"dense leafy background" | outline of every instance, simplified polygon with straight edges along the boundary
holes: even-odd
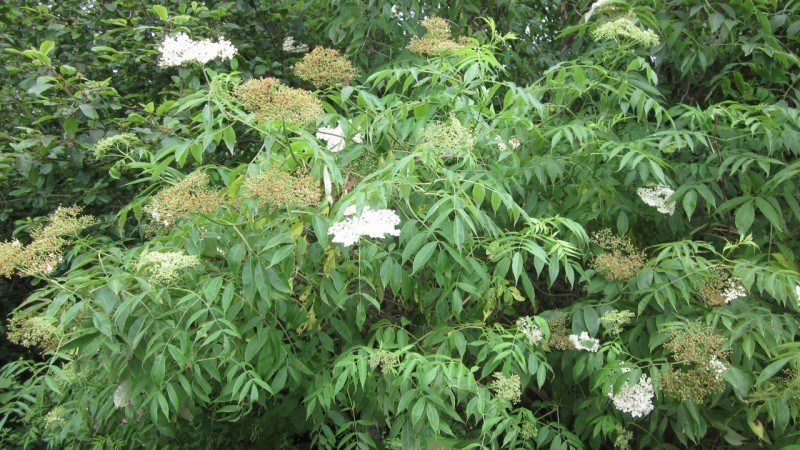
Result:
[[[315,447],[325,448],[450,447],[578,448],[629,447],[797,448],[800,408],[798,262],[800,251],[800,114],[800,1],[757,0],[718,2],[632,0],[588,17],[591,1],[295,1],[163,2],[66,0],[57,2],[8,1],[0,5],[0,78],[0,210],[3,238],[30,242],[30,233],[60,206],[80,205],[99,222],[71,239],[58,268],[51,275],[13,276],[0,284],[3,332],[13,316],[46,318],[57,328],[57,346],[24,348],[4,340],[0,396],[1,446],[66,448]],[[270,75],[291,86],[314,90],[291,69],[304,55],[282,49],[287,35],[304,44],[339,49],[361,72],[349,85],[317,90],[326,112],[310,126],[259,120],[245,111],[233,88],[243,80]],[[664,389],[666,373],[692,367],[669,350],[670,339],[699,321],[725,341],[723,388],[694,400],[677,398]],[[219,193],[219,208],[155,230],[147,211],[160,193],[197,169],[206,173]],[[268,207],[248,198],[245,181],[273,168],[313,177],[323,196],[318,204]],[[180,30],[198,38],[225,36],[240,50],[234,60],[178,68],[157,66],[161,39]],[[400,237],[364,239],[350,248],[332,242],[328,230],[350,204],[393,209],[401,218]],[[455,37],[472,39],[460,52],[426,58],[405,49],[425,15],[446,18]],[[592,237],[603,228],[625,237],[644,253],[644,264],[631,276],[617,279],[597,262],[604,251]],[[172,283],[156,283],[136,264],[149,251],[181,251],[201,261]],[[643,419],[618,411],[607,396],[643,374],[653,377],[655,409]],[[655,47],[592,38],[597,26],[625,17],[661,37]],[[748,294],[720,307],[704,302],[703,288],[718,272],[741,280]],[[668,216],[641,202],[636,189],[653,183],[671,186],[676,212]],[[339,123],[362,141],[333,154],[315,135],[317,127]],[[125,132],[137,138],[126,151],[95,157],[97,141]],[[602,343],[597,353],[559,347],[559,339],[586,331]],[[496,387],[494,373],[520,377],[522,399],[514,404]],[[530,316],[545,333],[545,340],[531,345],[516,322]],[[612,310],[631,312],[636,318],[616,330],[600,322]],[[124,385],[130,405],[115,409],[114,396]],[[456,140],[435,139],[445,127],[462,132]]]

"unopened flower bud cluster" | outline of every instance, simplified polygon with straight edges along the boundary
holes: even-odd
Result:
[[[592,241],[606,251],[605,253],[595,256],[592,261],[592,266],[600,275],[609,280],[614,281],[622,281],[627,280],[635,276],[645,264],[645,256],[632,243],[629,238],[615,235],[609,229],[605,229],[592,235]]]
[[[323,197],[318,182],[311,175],[296,175],[290,174],[276,167],[269,167],[260,175],[247,179],[243,185],[244,189],[252,194],[258,201],[260,205],[272,208],[283,208],[292,205],[309,205],[317,202]]]
[[[725,348],[726,339],[716,334],[710,327],[697,323],[691,323],[678,330],[674,331],[665,345],[666,350],[671,353],[678,367],[670,367],[662,374],[660,385],[665,393],[681,401],[690,400],[701,403],[708,394],[720,392],[724,389],[724,382],[721,375],[728,367],[722,360],[729,354],[729,349]]]
[[[169,228],[174,225],[176,221],[186,219],[196,214],[208,214],[214,212],[220,205],[222,200],[220,193],[209,188],[210,179],[203,171],[195,171],[185,177],[177,184],[162,190],[152,197],[145,210],[156,225]]]
[[[158,66],[165,67],[179,66],[190,63],[196,63],[205,64],[215,59],[230,59],[236,54],[237,50],[230,41],[220,37],[219,42],[214,42],[208,39],[204,39],[199,41],[194,40],[184,33],[178,33],[174,36],[165,38],[162,42],[159,48],[161,55]]]
[[[308,124],[314,122],[323,112],[322,104],[311,92],[282,85],[278,79],[269,77],[258,79],[252,79],[234,88],[234,95],[239,99],[246,110],[253,113],[258,120],[277,121],[283,121],[300,124]]]
[[[191,255],[187,255],[181,252],[164,252],[150,251],[141,255],[135,269],[148,275],[151,282],[162,284],[170,284],[180,279],[187,270],[199,265],[201,262],[197,256]]]
[[[316,47],[313,51],[305,55],[302,60],[295,65],[294,69],[295,73],[299,78],[309,82],[317,88],[321,88],[331,86],[345,86],[349,85],[351,79],[357,76],[358,72],[349,61],[336,50],[322,47]]]
[[[383,373],[387,373],[399,364],[399,357],[393,352],[384,349],[380,349],[371,353],[368,358],[368,364],[372,370],[380,369]]]
[[[42,275],[52,273],[62,261],[61,250],[70,243],[64,236],[74,235],[80,231],[96,223],[96,219],[88,215],[81,215],[82,207],[59,207],[56,211],[47,217],[44,224],[34,227],[30,233],[32,240],[29,244],[24,245],[18,240],[0,243],[0,276],[10,277],[17,271],[27,275]]]
[[[713,267],[709,269],[709,273],[698,288],[697,293],[700,298],[704,300],[707,305],[712,306],[720,306],[729,303],[738,298],[747,297],[747,292],[739,278],[731,276],[724,270],[718,267]]]
[[[438,17],[433,16],[425,19],[421,23],[426,32],[422,38],[416,37],[412,38],[407,47],[411,52],[423,55],[436,56],[446,55],[454,52],[469,44],[469,40],[463,39],[456,41],[452,40],[450,29],[446,20]]]
[[[491,388],[495,391],[495,397],[511,402],[513,404],[519,403],[521,399],[521,381],[519,375],[514,374],[507,376],[504,374],[496,371],[493,375],[494,379],[491,384]]]
[[[610,330],[615,334],[620,334],[623,330],[623,326],[629,324],[635,318],[635,314],[631,311],[614,309],[607,312],[602,315],[599,320],[601,325]]]
[[[595,41],[612,40],[614,41],[627,40],[637,43],[644,47],[650,47],[660,44],[659,36],[650,29],[643,29],[634,24],[630,18],[626,17],[622,17],[617,19],[605,22],[595,28],[592,34]]]
[[[98,159],[102,158],[108,155],[112,149],[123,150],[127,150],[131,147],[137,144],[139,140],[134,133],[123,133],[101,139],[94,145],[94,156]]]
[[[445,156],[451,156],[471,152],[475,144],[475,138],[471,132],[455,117],[451,116],[448,121],[442,122],[438,122],[433,126],[423,130],[420,137],[422,145],[429,146],[435,148],[437,152]]]
[[[400,230],[396,228],[400,223],[400,218],[393,210],[385,209],[374,210],[367,206],[365,206],[360,215],[356,216],[356,205],[352,205],[344,211],[344,215],[350,217],[342,221],[334,223],[329,229],[329,234],[334,236],[332,241],[347,246],[357,243],[361,237],[370,237],[379,239],[383,239],[386,235],[399,236]]]
[[[45,350],[54,350],[58,347],[60,340],[60,334],[58,328],[55,324],[55,319],[39,316],[30,317],[20,316],[15,316],[9,321],[7,337],[10,342],[29,348],[39,348]]]

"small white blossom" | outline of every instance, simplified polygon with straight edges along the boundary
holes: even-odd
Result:
[[[509,150],[508,146],[499,135],[494,138],[497,143],[498,147],[501,151],[505,151]],[[519,138],[515,136],[509,139],[509,143],[511,144],[511,149],[515,150],[519,148],[521,145]]]
[[[118,409],[123,408],[130,405],[132,398],[130,388],[130,383],[126,380],[119,385],[115,391],[113,395],[113,399],[114,407]]]
[[[598,352],[600,345],[599,339],[591,338],[585,331],[578,335],[570,335],[569,338],[573,345],[576,350],[584,350],[592,352]]]
[[[543,340],[543,333],[541,329],[534,323],[530,317],[522,317],[517,320],[516,324],[519,331],[527,337],[530,345],[532,345],[539,342]]]
[[[326,127],[319,128],[316,134],[316,137],[321,140],[325,141],[327,146],[330,151],[335,153],[344,149],[346,143],[343,131],[340,124],[336,128]],[[361,135],[358,134],[352,137],[352,140],[357,143],[361,143],[363,141]]]
[[[293,36],[287,36],[283,42],[282,48],[284,52],[291,53],[303,53],[307,52],[309,48],[308,45],[300,43],[296,43]]]
[[[223,59],[231,59],[237,52],[237,50],[230,41],[220,37],[219,42],[213,42],[207,38],[197,42],[184,33],[178,33],[173,37],[166,37],[159,48],[161,55],[159,62],[160,67],[180,66],[188,63],[197,62],[204,64],[218,58]]]
[[[795,293],[798,306],[799,308],[800,306],[800,285],[797,285],[795,289]]]
[[[675,202],[673,201],[668,202],[667,200],[675,191],[665,185],[659,185],[652,187],[643,187],[638,189],[637,193],[644,203],[657,208],[658,211],[664,214],[673,215],[675,211]]]
[[[636,385],[632,386],[624,385],[616,395],[612,390],[609,395],[615,407],[622,412],[630,413],[634,417],[643,417],[649,414],[654,409],[653,400],[654,394],[652,381],[647,375],[642,375],[641,379]]]
[[[333,224],[329,229],[329,234],[334,236],[332,242],[341,243],[345,246],[349,246],[357,243],[360,238],[365,236],[379,239],[383,239],[387,235],[399,236],[400,230],[395,228],[400,224],[400,217],[392,210],[386,209],[374,210],[365,206],[360,216],[356,217],[351,217]],[[356,212],[356,206],[352,205],[344,211],[344,216],[354,216]]]
[[[727,365],[721,361],[715,356],[708,364],[708,369],[714,372],[719,379],[722,375],[727,369]]]
[[[747,292],[740,279],[731,277],[727,280],[725,287],[723,291],[723,295],[725,299],[725,303],[729,303],[733,300],[747,296]]]

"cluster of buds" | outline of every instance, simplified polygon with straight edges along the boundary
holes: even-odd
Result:
[[[234,95],[241,101],[244,108],[255,115],[257,119],[271,121],[284,121],[292,123],[305,124],[313,123],[323,112],[322,103],[310,92],[302,89],[292,88],[284,85],[276,78],[267,77],[259,79],[252,79],[234,88]]]
[[[446,122],[438,122],[434,125],[423,130],[420,136],[420,140],[422,144],[433,148],[443,156],[452,156],[471,152],[475,144],[475,137],[455,116],[451,116]]]
[[[593,235],[593,242],[606,251],[605,253],[595,256],[592,262],[592,266],[600,275],[609,280],[616,281],[623,281],[634,277],[645,264],[645,256],[631,243],[630,238],[614,235],[609,229],[605,229]]]
[[[469,41],[464,38],[458,41],[453,40],[446,19],[433,16],[425,19],[421,23],[426,32],[422,38],[416,37],[412,38],[407,47],[412,52],[417,54],[433,56],[440,56],[450,54],[468,45]]]
[[[397,354],[388,350],[380,349],[369,354],[368,361],[371,370],[376,370],[380,367],[381,372],[386,373],[395,368],[399,363],[399,358]]]
[[[358,72],[349,61],[336,50],[322,47],[316,47],[313,51],[305,55],[302,60],[295,65],[294,69],[295,73],[299,78],[309,82],[317,88],[321,88],[331,86],[345,86],[349,85],[350,80],[358,75]]]
[[[496,371],[493,375],[494,379],[491,384],[491,388],[495,391],[495,396],[503,400],[511,402],[513,404],[519,403],[521,400],[521,380],[519,375],[514,374],[507,376],[504,374]]]
[[[623,326],[629,324],[636,315],[631,311],[614,309],[607,312],[602,315],[599,320],[601,325],[602,325],[608,330],[615,334],[620,334],[623,330]]]
[[[54,350],[58,348],[60,340],[60,333],[54,319],[43,316],[35,316],[31,317],[16,315],[9,321],[7,337],[10,342],[29,348],[39,348],[45,350]]]
[[[550,331],[550,337],[548,342],[548,346],[556,350],[569,350],[576,349],[569,337],[569,318],[567,314],[563,312],[558,312],[545,320]]]
[[[201,264],[200,260],[197,256],[191,255],[187,255],[181,252],[157,252],[153,251],[143,253],[139,258],[135,269],[148,275],[151,282],[164,285],[173,283],[180,279],[188,269],[190,269]]]
[[[318,182],[311,175],[300,175],[290,174],[276,167],[272,166],[256,177],[248,178],[242,187],[258,200],[260,205],[272,208],[280,208],[295,205],[308,205],[316,203],[323,197]]]
[[[734,300],[746,296],[747,292],[739,278],[731,276],[725,271],[718,267],[712,267],[709,271],[709,275],[704,279],[697,291],[698,296],[709,306],[720,306],[729,303]]]
[[[723,360],[729,353],[729,349],[725,348],[726,339],[714,333],[710,327],[697,323],[692,323],[672,333],[665,347],[675,360],[675,365],[670,367],[661,376],[661,387],[665,393],[681,401],[690,400],[701,403],[708,394],[720,392],[724,389],[724,382],[722,376],[727,367]]]
[[[203,171],[196,171],[184,177],[179,183],[162,190],[152,197],[145,210],[150,216],[154,225],[166,228],[171,227],[178,220],[186,219],[195,214],[209,214],[217,210],[221,203],[221,194],[209,188],[210,179]]]
[[[131,147],[140,142],[136,135],[132,133],[123,133],[103,138],[97,141],[94,147],[94,158],[99,159],[108,155],[112,149],[126,151]]]
[[[29,244],[24,245],[18,240],[0,243],[0,276],[10,277],[17,271],[26,275],[43,275],[52,273],[62,261],[61,250],[70,243],[64,236],[73,235],[86,228],[96,223],[96,219],[88,215],[81,215],[82,208],[77,207],[60,207],[46,219],[45,223],[33,228],[30,233],[32,240]]]
[[[658,45],[660,42],[658,35],[650,29],[643,29],[639,27],[628,17],[622,17],[617,19],[608,21],[601,24],[595,28],[592,34],[595,41],[610,41],[608,40],[619,41],[624,40],[631,41],[647,48]]]

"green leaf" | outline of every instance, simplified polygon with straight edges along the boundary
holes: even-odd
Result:
[[[434,241],[427,244],[418,252],[414,259],[412,273],[416,273],[421,267],[425,265],[432,255],[437,248],[438,242]]]
[[[165,376],[166,370],[166,360],[164,354],[158,354],[155,358],[152,365],[150,373],[152,381],[156,386],[160,386],[163,382]]]
[[[80,110],[87,118],[96,120],[100,118],[96,110],[93,105],[84,103],[79,105]]]
[[[766,381],[770,379],[790,361],[796,357],[791,356],[789,357],[785,357],[774,362],[765,367],[761,372],[756,380],[755,385],[757,386],[762,384]]]
[[[166,22],[168,19],[168,10],[164,6],[158,5],[153,5],[152,9],[158,16],[161,20]]]
[[[745,235],[750,228],[754,220],[754,208],[752,202],[747,202],[741,206],[736,210],[735,219],[735,224],[740,233]]]

